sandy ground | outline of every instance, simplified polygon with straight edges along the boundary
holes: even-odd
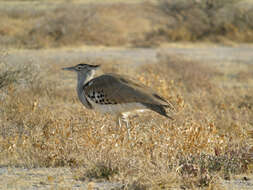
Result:
[[[71,169],[67,168],[37,168],[33,169],[11,168],[0,168],[0,189],[19,190],[30,190],[55,189],[55,190],[59,189],[63,190],[68,189],[72,189],[76,190],[80,189],[85,190],[117,190],[124,189],[124,185],[119,183],[99,182],[87,182],[75,180]],[[241,178],[228,181],[220,181],[220,187],[225,189],[234,190],[253,190],[253,183],[252,176],[248,179],[243,181],[242,176]]]
[[[102,182],[86,182],[78,180],[75,180],[71,169],[67,168],[37,168],[33,169],[13,168],[7,168],[3,167],[5,168],[0,168],[0,189],[11,189],[26,190],[49,189],[80,189],[87,190],[85,189],[91,190],[95,189],[102,190],[110,190],[115,189],[113,190],[119,189],[123,186],[122,184]]]
[[[244,64],[253,64],[253,45],[249,44],[238,45],[234,47],[228,46],[196,44],[172,44],[166,45],[160,48],[117,48],[95,47],[70,48],[35,50],[8,50],[8,56],[5,57],[7,61],[13,62],[13,63],[17,62],[34,63],[45,64],[49,62],[53,64],[60,64],[62,63],[71,65],[80,62],[84,62],[89,59],[90,61],[99,59],[114,60],[127,60],[131,63],[138,66],[140,64],[151,63],[155,63],[157,59],[157,54],[160,52],[164,52],[168,53],[172,55],[176,55],[193,60],[203,61],[203,63],[210,63],[221,68],[227,66],[227,64],[234,64],[240,67]]]
[[[102,59],[110,61],[119,60],[124,60],[123,64],[119,66],[133,69],[145,63],[156,64],[157,56],[160,52],[165,52],[173,55],[177,55],[191,60],[195,60],[212,65],[225,73],[231,74],[232,71],[246,69],[248,64],[253,64],[253,45],[239,45],[234,47],[230,47],[214,45],[205,45],[201,44],[197,45],[187,44],[177,45],[170,44],[157,49],[141,48],[136,49],[124,48],[85,47],[76,49],[72,48],[40,50],[10,50],[7,55],[3,57],[5,62],[12,62],[14,65],[22,62],[28,64],[32,63],[47,67],[50,65],[72,65],[89,60],[90,61]],[[90,183],[76,180],[71,169],[69,168],[37,168],[33,169],[11,168],[0,166],[0,189],[29,189],[33,190],[38,189],[96,189],[100,190],[121,189],[123,188],[122,184],[115,184],[103,182],[99,183]],[[221,186],[227,189],[253,189],[253,177],[249,177],[248,181],[241,178],[229,181],[221,181]]]
[[[0,168],[0,189],[36,190],[39,189],[67,189],[100,190],[116,190],[125,188],[123,184],[103,182],[86,182],[75,180],[71,171],[71,169],[67,168],[43,168],[33,169],[11,168]],[[252,178],[248,180],[237,179],[228,181],[221,181],[220,186],[225,189],[236,190],[248,190],[253,189],[253,183]]]

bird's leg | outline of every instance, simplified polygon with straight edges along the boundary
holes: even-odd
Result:
[[[121,123],[121,118],[122,116],[120,114],[116,116],[116,126],[117,124],[120,129],[121,129],[122,124]]]
[[[123,121],[127,129],[128,136],[130,139],[130,129],[129,125],[128,114],[124,113],[126,114],[118,114],[116,117],[116,122],[120,129],[121,129],[122,125],[122,123]]]
[[[127,129],[128,136],[130,139],[130,129],[129,125],[128,114],[122,114],[121,120],[122,118],[122,120],[125,124]]]

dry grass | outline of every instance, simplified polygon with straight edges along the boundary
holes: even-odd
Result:
[[[127,139],[126,129],[119,130],[110,116],[103,116],[87,110],[78,102],[74,89],[59,81],[60,77],[54,74],[59,67],[51,68],[41,73],[32,65],[25,70],[19,69],[9,73],[11,66],[4,62],[0,63],[5,65],[0,74],[6,81],[1,87],[0,116],[1,123],[0,132],[0,166],[35,167],[73,167],[73,177],[77,180],[106,180],[124,183],[126,189],[212,188],[219,188],[220,178],[228,180],[235,175],[252,173],[252,116],[253,112],[252,108],[253,100],[251,96],[253,90],[249,88],[222,88],[212,81],[220,73],[206,66],[161,53],[158,57],[160,66],[152,65],[143,66],[133,73],[138,80],[155,89],[169,100],[173,102],[178,111],[173,122],[161,117],[154,113],[146,113],[139,117],[132,118],[131,123],[132,140]],[[29,79],[21,81],[21,77],[17,77],[13,80],[8,79],[16,76],[15,72],[22,73],[26,76],[27,72],[31,74]],[[115,70],[114,65],[106,64],[105,71]],[[118,73],[125,73],[119,67]]]
[[[248,1],[242,0],[238,1],[232,0],[202,0],[198,1],[192,0],[179,0],[177,1],[161,0],[157,7],[160,10],[161,14],[165,15],[166,20],[160,19],[160,21],[164,24],[159,26],[154,30],[148,34],[146,36],[149,41],[155,43],[163,41],[212,41],[216,42],[227,43],[228,41],[245,42],[249,40],[248,42],[252,41],[252,26],[249,22],[248,11],[252,9],[252,4]]]
[[[38,48],[66,46],[96,45],[117,46],[155,46],[165,42],[178,41],[206,41],[226,43],[230,41],[241,42],[253,42],[253,26],[251,21],[253,17],[252,13],[253,5],[251,1],[243,0],[238,1],[232,0],[202,0],[198,1],[194,0],[178,0],[176,1],[164,0],[159,1],[150,1],[135,3],[118,1],[113,3],[88,3],[84,1],[68,3],[59,1],[54,3],[47,1],[38,1],[28,2],[24,1],[10,2],[4,1],[0,2],[0,23],[2,27],[0,29],[0,41],[3,46],[13,47]]]

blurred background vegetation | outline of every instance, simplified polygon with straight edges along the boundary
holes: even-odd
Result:
[[[136,1],[130,0],[124,1],[120,0],[114,1],[110,0],[102,1],[80,0],[65,1],[33,0],[22,0],[18,1],[6,0],[0,2],[0,46],[20,48],[40,48],[70,46],[95,45],[116,46],[144,47],[159,46],[161,43],[179,41],[186,41],[195,42],[197,41],[227,43],[234,42],[253,42],[253,1],[249,0],[162,0]]]

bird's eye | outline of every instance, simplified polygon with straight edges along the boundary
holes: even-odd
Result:
[[[80,70],[83,68],[80,66],[78,66],[77,69]]]

